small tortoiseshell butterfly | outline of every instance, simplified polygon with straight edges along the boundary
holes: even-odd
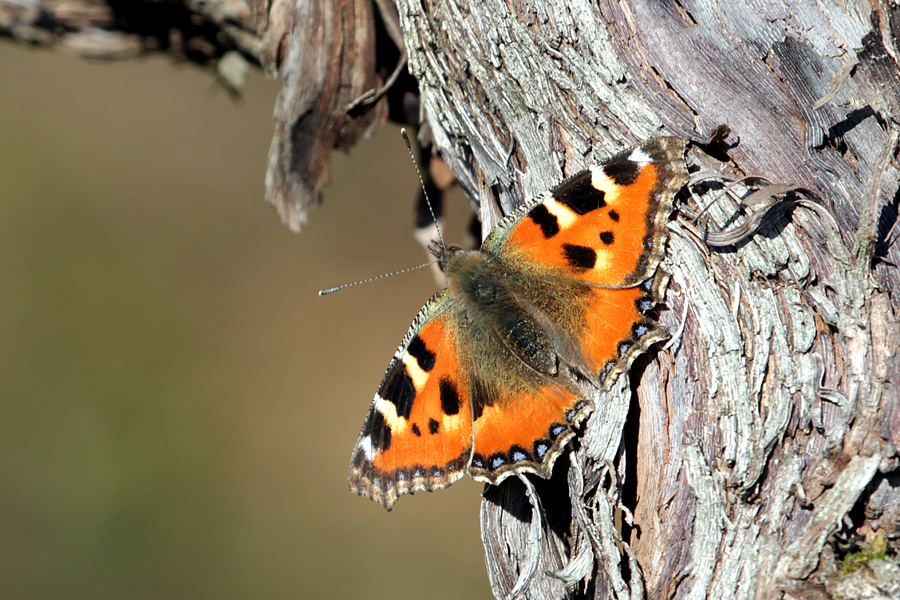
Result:
[[[663,255],[674,194],[687,182],[683,140],[673,137],[652,139],[572,177],[502,220],[477,251],[432,245],[431,250],[447,275],[448,287],[433,297],[418,314],[386,372],[354,448],[349,475],[349,488],[390,508],[401,494],[445,488],[468,472],[474,479],[496,484],[514,473],[526,472],[549,478],[554,462],[580,422],[592,411],[597,392],[608,388],[640,352],[665,335],[645,313],[661,299],[665,278],[656,271]]]

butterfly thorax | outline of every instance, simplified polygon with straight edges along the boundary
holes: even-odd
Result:
[[[540,283],[532,280],[530,289],[522,289],[520,272],[500,258],[481,251],[449,250],[444,266],[448,281],[448,292],[454,300],[456,318],[471,354],[469,358],[475,371],[491,370],[495,373],[504,373],[507,381],[517,380],[519,387],[527,388],[533,385],[546,385],[546,377],[560,377],[561,360],[565,365],[575,362],[581,364],[580,353],[574,340],[564,327],[557,325],[563,311],[554,310],[551,304],[538,303]],[[569,322],[566,327],[570,330],[576,325]]]
[[[504,273],[500,272],[499,265],[493,264],[489,257],[480,251],[464,251],[451,248],[443,264],[448,283],[448,289],[454,297],[468,304],[477,311],[489,310],[491,306],[498,302],[508,301],[509,292],[504,283]]]

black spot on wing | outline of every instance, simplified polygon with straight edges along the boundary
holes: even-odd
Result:
[[[540,228],[544,237],[548,239],[558,234],[560,230],[557,217],[548,211],[548,209],[543,204],[539,204],[528,213],[528,217]]]
[[[412,380],[404,364],[400,363],[387,376],[379,393],[382,398],[394,404],[398,415],[406,419],[409,418],[416,393]]]
[[[460,400],[457,389],[453,382],[446,377],[442,377],[439,383],[441,404],[442,412],[446,415],[454,415],[458,414],[460,407]]]
[[[477,378],[471,381],[470,394],[470,400],[472,404],[472,410],[473,420],[478,420],[482,416],[485,406],[489,406],[493,404],[493,395],[489,392],[487,387],[484,382]]]
[[[414,423],[411,428],[413,432],[417,437],[421,437],[421,432],[417,424]]]
[[[603,171],[617,186],[627,186],[633,184],[636,180],[639,174],[639,165],[628,158],[628,154],[623,153],[616,156],[603,166]]]
[[[437,433],[439,429],[439,424],[436,420],[432,418],[433,419],[429,419],[429,425],[428,423],[429,433],[433,435]]]
[[[614,222],[618,222],[620,218],[620,216],[618,212],[614,210],[609,210],[608,215]]]
[[[390,447],[392,438],[391,429],[381,412],[374,410],[371,414],[367,431],[375,451],[380,452],[386,451]]]
[[[606,245],[610,245],[614,243],[615,237],[613,231],[605,231],[601,232],[599,236],[601,241]]]
[[[434,367],[435,361],[435,354],[428,349],[420,336],[416,335],[412,339],[407,347],[407,353],[415,358],[419,366],[423,371],[428,372]]]
[[[484,403],[476,401],[473,397],[473,403],[472,407],[473,413],[473,421],[477,421],[482,416],[484,409]]]
[[[591,269],[595,266],[597,258],[596,251],[589,247],[578,245],[564,244],[563,249],[566,260],[573,268],[586,270]]]
[[[567,206],[579,215],[583,215],[606,206],[605,195],[603,191],[596,188],[592,185],[592,176],[590,171],[584,171],[567,180],[552,190],[552,194],[555,199]]]

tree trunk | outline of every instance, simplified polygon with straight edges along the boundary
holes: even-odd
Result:
[[[505,212],[630,142],[665,133],[700,141],[722,123],[732,130],[722,144],[694,145],[689,155],[698,181],[673,224],[664,268],[672,277],[660,319],[673,335],[672,342],[655,350],[601,400],[567,466],[559,464],[553,480],[537,489],[545,516],[535,524],[524,484],[513,479],[486,492],[482,508],[483,538],[492,585],[498,598],[524,588],[528,597],[702,598],[853,597],[860,590],[839,577],[848,548],[889,541],[889,556],[897,553],[900,472],[897,467],[900,417],[897,303],[900,254],[890,235],[897,213],[898,170],[892,161],[898,140],[897,13],[865,3],[747,4],[572,2],[533,3],[397,2],[412,74],[418,79],[423,109],[437,146],[469,196],[489,208],[496,193]],[[703,213],[713,231],[735,229],[773,204],[748,205],[734,198],[766,185],[721,187],[708,174],[737,179],[751,175],[767,178],[775,195],[802,186],[808,199],[722,246],[728,236],[709,236],[686,215]],[[890,559],[853,573],[897,594],[900,572]]]
[[[898,70],[900,9],[883,2],[751,3],[586,2],[582,0],[523,3],[397,0],[397,13],[362,0],[258,0],[176,5],[179,11],[202,15],[206,26],[231,33],[204,47],[213,61],[234,50],[284,79],[267,182],[269,198],[292,228],[301,227],[326,180],[324,169],[330,148],[349,145],[383,119],[417,121],[409,79],[366,106],[352,100],[382,86],[402,59],[401,30],[421,109],[423,127],[490,229],[497,202],[505,212],[627,144],[663,133],[693,140],[688,156],[694,178],[676,211],[663,267],[672,277],[659,318],[673,337],[654,349],[601,398],[582,435],[549,481],[512,479],[486,490],[482,508],[483,539],[492,586],[497,597],[730,598],[886,598],[900,595],[900,460],[900,331],[894,308],[900,300],[900,248],[895,244],[900,172],[894,160],[900,135],[900,74]],[[0,0],[0,28],[23,40],[58,43],[47,16],[64,3]],[[87,1],[81,18],[95,26],[104,4]],[[106,36],[122,33],[111,8],[103,25]],[[731,129],[725,140],[707,139],[723,123]],[[70,13],[66,36],[80,32]]]

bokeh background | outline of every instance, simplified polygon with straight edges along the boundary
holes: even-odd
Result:
[[[332,183],[305,233],[291,234],[262,199],[273,103],[280,85],[252,72],[242,100],[234,102],[207,72],[161,58],[102,64],[0,41],[0,407],[0,596],[17,599],[490,598],[477,525],[481,486],[467,478],[442,492],[402,498],[391,512],[348,491],[346,477],[350,451],[387,363],[418,309],[436,289],[430,271],[424,270],[318,298],[316,290],[423,262],[424,253],[411,237],[412,204],[419,185],[395,127],[383,127],[374,139],[332,159]],[[450,206],[465,221],[464,206]]]

